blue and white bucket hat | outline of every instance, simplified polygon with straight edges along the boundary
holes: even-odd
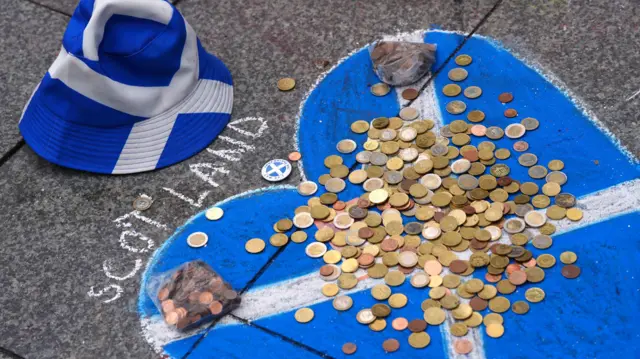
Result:
[[[216,137],[229,121],[233,100],[232,78],[226,66],[217,58],[204,50],[190,25],[172,5],[163,0],[81,0],[70,21],[63,38],[61,51],[33,93],[23,112],[19,126],[23,137],[33,150],[47,160],[62,166],[99,173],[120,174],[142,172],[164,167],[189,158],[203,149]]]

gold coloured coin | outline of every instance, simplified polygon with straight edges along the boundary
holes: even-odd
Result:
[[[398,286],[404,283],[405,279],[405,275],[402,272],[398,271],[389,271],[385,276],[384,278],[386,283],[390,286]]]
[[[283,78],[279,80],[278,79],[277,86],[280,91],[288,91],[293,90],[296,84],[295,80],[292,78]]]
[[[408,298],[404,294],[400,293],[396,293],[396,294],[391,295],[388,300],[389,304],[390,307],[395,308],[400,308],[404,307],[407,303],[408,302]]]
[[[454,68],[448,72],[448,76],[450,80],[458,82],[458,81],[462,81],[466,79],[468,75],[468,73],[465,69],[461,68]]]
[[[483,318],[481,314],[477,312],[474,311],[472,315],[463,322],[467,327],[474,328],[479,326],[483,322]]]
[[[370,324],[369,323],[369,327],[372,331],[379,332],[385,329],[387,325],[387,323],[385,319],[380,318],[375,320]]]
[[[498,296],[489,300],[489,309],[494,312],[497,313],[503,313],[509,310],[510,306],[510,302],[506,297]]]
[[[377,300],[384,300],[388,299],[391,294],[391,288],[388,286],[384,284],[379,284],[373,287],[372,286],[371,292],[372,296]]]
[[[425,311],[424,316],[425,322],[426,320],[429,325],[439,325],[443,323],[446,318],[446,314],[445,313],[441,308],[437,307],[430,307]]]
[[[443,87],[443,94],[449,97],[453,97],[459,95],[462,91],[460,86],[456,84],[448,84]]]
[[[291,234],[291,240],[295,243],[302,243],[307,240],[307,235],[305,232],[301,231],[297,231]]]
[[[460,66],[468,66],[472,61],[472,57],[468,55],[464,54],[460,54],[462,55],[458,55],[455,59],[455,63]]]
[[[525,293],[525,297],[529,302],[533,303],[537,303],[541,301],[545,298],[545,292],[540,288],[536,287],[532,287],[532,288],[527,289]]]
[[[546,214],[549,219],[558,220],[563,219],[566,215],[566,209],[558,206],[557,205],[553,205],[549,207],[548,207],[546,211]]]
[[[496,313],[489,313],[483,317],[483,324],[486,326],[493,324],[501,324],[501,325],[505,322],[503,318],[500,314]]]
[[[280,233],[276,233],[270,237],[270,244],[276,247],[281,247],[285,245],[288,241],[288,238],[286,234]]]
[[[467,334],[468,332],[468,328],[466,324],[462,323],[455,323],[450,327],[450,331],[452,335],[457,337],[461,337]]]
[[[583,217],[583,211],[578,208],[575,207],[567,209],[566,213],[566,217],[572,221],[578,221],[582,219]]]
[[[467,118],[470,122],[477,123],[483,121],[485,118],[485,113],[479,110],[472,110],[467,114]]]
[[[561,253],[560,257],[560,261],[564,264],[572,264],[576,262],[577,260],[577,256],[574,252],[568,251],[564,251],[566,252]]]
[[[428,333],[424,332],[420,332],[416,333],[413,333],[409,336],[408,341],[409,343],[413,348],[420,349],[427,347],[430,343],[430,337]]]
[[[376,189],[369,194],[369,200],[373,203],[378,204],[383,203],[388,199],[389,195],[389,193],[384,189]]]
[[[369,129],[369,123],[363,120],[358,120],[354,122],[353,122],[350,127],[352,132],[360,134],[367,132]]]
[[[327,297],[333,297],[337,295],[339,291],[339,286],[334,283],[326,283],[322,288],[322,294],[326,296]]]
[[[294,316],[296,320],[300,323],[307,323],[311,321],[314,317],[314,312],[312,309],[308,308],[300,308],[295,312]]]
[[[561,187],[558,183],[554,182],[548,182],[543,185],[542,190],[544,194],[551,197],[555,196],[561,192]]]
[[[336,250],[329,250],[324,254],[323,259],[327,264],[335,264],[339,262],[342,258],[341,252]]]
[[[538,266],[542,268],[550,268],[554,266],[556,262],[556,259],[553,255],[549,254],[541,254],[536,260]]]
[[[249,240],[245,243],[245,248],[248,253],[252,253],[253,254],[259,253],[263,251],[266,245],[264,241],[258,238],[254,238]]]
[[[548,168],[552,171],[561,171],[564,167],[564,163],[560,160],[551,160],[548,164]]]
[[[501,337],[504,333],[504,329],[503,325],[495,323],[492,323],[486,327],[486,331],[487,335],[493,338],[497,338]]]

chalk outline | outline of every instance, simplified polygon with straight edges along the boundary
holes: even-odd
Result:
[[[506,47],[493,38],[482,35],[473,34],[473,36],[484,40],[497,49],[507,51],[526,66],[532,69],[546,80],[552,84],[591,122],[606,136],[627,159],[629,163],[639,168],[640,159],[636,158],[604,124],[599,120],[597,116],[583,100],[568,88],[564,82],[552,72],[536,61],[532,61],[522,58],[520,52],[514,49]],[[300,121],[302,117],[303,110],[310,95],[327,76],[351,56],[369,47],[373,43],[369,43],[350,52],[335,63],[330,69],[319,75],[315,82],[306,93],[300,105],[295,124],[294,149],[299,152]],[[141,282],[142,291],[148,279],[148,269],[159,260],[160,255],[173,240],[190,224],[197,218],[204,215],[205,209],[191,218],[183,225],[153,253],[153,257],[147,264]],[[251,196],[265,192],[283,189],[297,189],[291,185],[276,185],[247,191],[227,198],[207,208],[218,206],[235,199]],[[424,42],[424,36],[428,33],[435,33],[454,34],[466,36],[466,32],[433,29],[399,33],[395,35],[382,35],[382,39],[397,39],[421,35]],[[308,181],[304,171],[303,159],[296,162],[301,181]],[[141,315],[141,323],[145,338],[149,338],[143,324],[143,319],[152,319]],[[268,264],[274,260],[279,252],[278,251],[269,259]],[[212,327],[207,327],[198,332],[208,332]],[[622,213],[602,220],[612,219],[626,213]],[[236,320],[220,321],[224,325]],[[159,352],[163,352],[162,347],[153,346]],[[620,185],[619,184],[594,193],[598,193]],[[435,100],[439,110],[439,104],[436,95]],[[426,81],[435,76],[430,74]],[[481,356],[473,358],[484,358],[484,351]],[[182,339],[186,336],[182,336],[174,340]],[[435,87],[434,83],[427,87]],[[138,304],[142,306],[142,299]],[[460,49],[465,47],[464,42]],[[586,224],[587,225],[593,224],[597,222]]]

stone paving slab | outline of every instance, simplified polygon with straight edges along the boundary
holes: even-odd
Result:
[[[300,102],[323,69],[316,67],[313,60],[324,59],[331,63],[384,34],[422,29],[434,26],[455,30],[462,29],[455,3],[440,1],[429,7],[397,1],[374,4],[337,1],[325,3],[275,1],[267,3],[249,0],[240,8],[232,1],[218,2],[214,8],[210,2],[185,0],[178,6],[199,35],[205,47],[224,60],[234,75],[236,99],[231,124],[208,149],[180,164],[150,173],[127,176],[100,176],[64,169],[38,158],[28,146],[24,146],[0,168],[0,190],[5,210],[0,213],[0,221],[5,231],[0,260],[5,266],[0,278],[0,287],[5,289],[0,295],[0,345],[28,358],[154,358],[158,356],[141,334],[137,305],[140,277],[151,254],[185,221],[203,209],[235,194],[270,185],[259,176],[260,167],[271,158],[284,157],[294,149],[294,128]],[[154,206],[142,213],[134,213],[130,203],[142,193],[154,198]],[[298,79],[298,88],[290,93],[280,93],[274,84],[283,75]],[[296,184],[300,178],[295,174],[282,184]],[[63,28],[51,35],[59,45]],[[36,77],[44,73],[52,59],[44,62]],[[10,43],[7,48],[20,47],[21,43]],[[66,20],[53,12],[44,12],[59,17],[62,24]]]
[[[1,95],[0,100],[0,156],[1,157],[17,144],[21,139],[18,128],[18,124],[24,105],[29,98],[35,87],[59,52],[60,46],[60,41],[68,19],[64,16],[25,1],[5,1],[0,12],[0,49],[0,91]]]
[[[633,0],[597,1],[582,2],[537,0],[528,2],[504,1],[477,33],[489,36],[499,41],[506,47],[513,50],[526,60],[549,71],[576,96],[581,99],[587,110],[593,113],[636,157],[640,157],[640,93],[640,52],[640,38],[636,35],[640,29],[640,11]],[[464,21],[466,25],[477,23],[494,4],[493,0],[464,1]]]

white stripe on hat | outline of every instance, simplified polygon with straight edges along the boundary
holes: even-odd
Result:
[[[139,122],[134,125],[125,145],[112,172],[114,174],[120,174],[146,171],[155,169],[167,143],[179,114],[194,113],[231,113],[233,100],[233,86],[216,80],[203,79],[199,81],[195,91],[178,106],[165,114]],[[145,162],[140,162],[142,158]]]
[[[167,2],[156,0],[94,0],[94,5],[92,15],[83,33],[83,42],[82,46],[84,58],[94,61],[98,61],[98,47],[103,38],[106,22],[114,15],[123,15],[151,20],[166,25],[170,22],[173,12],[173,8]]]
[[[131,115],[150,118],[158,115],[166,111],[181,101],[192,92],[198,83],[199,69],[197,38],[191,26],[185,20],[186,36],[185,45],[181,57],[180,67],[168,86],[147,87],[127,85],[113,80],[95,71],[63,48],[49,70],[50,77],[61,81],[70,88],[86,97],[106,106]],[[166,2],[157,0],[152,2],[154,7]]]

